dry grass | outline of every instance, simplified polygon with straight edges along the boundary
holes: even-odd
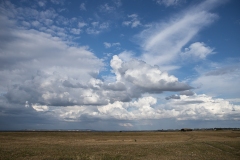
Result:
[[[19,159],[17,160],[36,159],[36,160],[43,159],[47,160],[54,159],[64,160],[65,159],[84,159],[89,160],[100,159],[104,160],[113,159],[122,159],[126,160],[135,159],[201,159],[227,159],[225,160],[233,159],[240,160],[240,132],[236,131],[194,131],[192,132],[0,132],[0,159]]]

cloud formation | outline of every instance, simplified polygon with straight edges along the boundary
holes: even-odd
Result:
[[[141,39],[140,43],[143,49],[143,53],[140,58],[143,59],[148,63],[160,65],[160,66],[169,65],[178,60],[181,53],[182,48],[186,46],[203,28],[209,25],[219,17],[215,14],[208,11],[215,6],[213,5],[218,3],[216,1],[212,1],[208,3],[204,1],[198,6],[193,7],[187,11],[177,15],[173,18],[167,22],[153,23],[146,29],[141,32],[136,38],[140,38]],[[191,44],[190,48],[186,49],[189,53],[184,55],[192,54],[200,58],[205,58],[208,54],[212,53],[212,49],[199,42]]]
[[[179,5],[181,3],[186,1],[184,0],[155,0],[157,4],[161,5],[165,5],[166,7]]]
[[[63,5],[66,1],[49,1],[30,2],[35,4],[35,7],[30,8],[26,5],[17,6],[8,1],[1,2],[0,7],[0,119],[0,128],[10,120],[23,123],[27,126],[31,123],[37,124],[60,123],[67,126],[69,122],[88,126],[94,124],[111,124],[112,127],[133,128],[137,126],[158,126],[159,121],[166,121],[170,119],[175,122],[187,120],[234,120],[239,121],[239,89],[234,86],[239,86],[239,62],[232,62],[213,63],[209,66],[205,65],[198,67],[193,65],[187,68],[193,68],[195,76],[188,79],[179,73],[182,63],[190,63],[185,59],[190,59],[191,63],[198,62],[210,63],[207,59],[209,55],[213,55],[215,50],[206,43],[195,39],[199,32],[216,20],[218,16],[210,11],[221,2],[214,0],[203,1],[173,16],[167,21],[149,22],[144,26],[144,17],[139,18],[139,13],[131,11],[125,13],[120,9],[127,3],[120,0],[114,0],[110,2],[97,4],[97,10],[88,17],[75,17],[63,16],[67,9]],[[90,15],[92,7],[83,3],[78,3],[77,8],[82,14]],[[172,1],[158,0],[154,2],[168,6],[177,6],[181,1]],[[141,46],[134,46],[132,51],[132,35],[141,30],[135,37],[135,41]],[[48,7],[49,3],[56,5],[61,8]],[[103,18],[103,15],[111,17],[107,20]],[[115,33],[122,27],[121,34]],[[103,36],[104,31],[110,33]],[[229,98],[224,100],[221,96]]]
[[[213,54],[214,54],[213,49],[207,46],[202,42],[196,42],[192,44],[189,47],[184,49],[184,50],[185,51],[180,54],[185,58],[190,59],[196,59],[194,58],[201,59],[205,59],[208,55]]]
[[[122,25],[123,24],[125,26],[131,26],[131,28],[133,28],[137,27],[141,25],[141,23],[139,19],[137,14],[130,14],[132,15],[128,15],[128,19],[129,19],[131,20],[123,21]]]

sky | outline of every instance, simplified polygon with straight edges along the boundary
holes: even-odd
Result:
[[[103,0],[0,0],[0,130],[43,129],[82,129],[105,130],[151,130],[192,128],[240,127],[240,22],[240,1],[234,0]]]

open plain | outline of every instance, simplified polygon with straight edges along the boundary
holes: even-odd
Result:
[[[135,159],[185,159],[205,159],[214,160],[224,159],[228,160],[233,159],[240,160],[240,131],[202,131],[182,132],[177,132],[0,132],[0,160],[11,159],[16,159],[20,160],[33,159],[37,160],[42,159],[46,160],[57,159],[65,160],[70,159],[82,159],[91,160],[100,159],[104,160],[111,159],[122,159],[126,160]]]

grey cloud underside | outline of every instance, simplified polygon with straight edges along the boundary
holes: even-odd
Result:
[[[179,91],[179,95],[177,94],[172,95],[165,98],[166,100],[175,99],[181,99],[181,95],[190,96],[196,95],[195,94],[193,91],[189,90],[185,90],[180,92]],[[196,102],[197,104],[197,101],[192,101],[194,104]]]
[[[169,96],[165,98],[166,100],[173,99],[180,99],[180,96],[178,95],[173,95]]]
[[[240,67],[240,64],[233,66],[228,66],[216,69],[205,74],[207,76],[216,76],[223,75],[235,72],[238,72]]]
[[[193,91],[189,90],[184,90],[186,91],[182,91],[178,94],[182,95],[191,96],[195,94]]]

